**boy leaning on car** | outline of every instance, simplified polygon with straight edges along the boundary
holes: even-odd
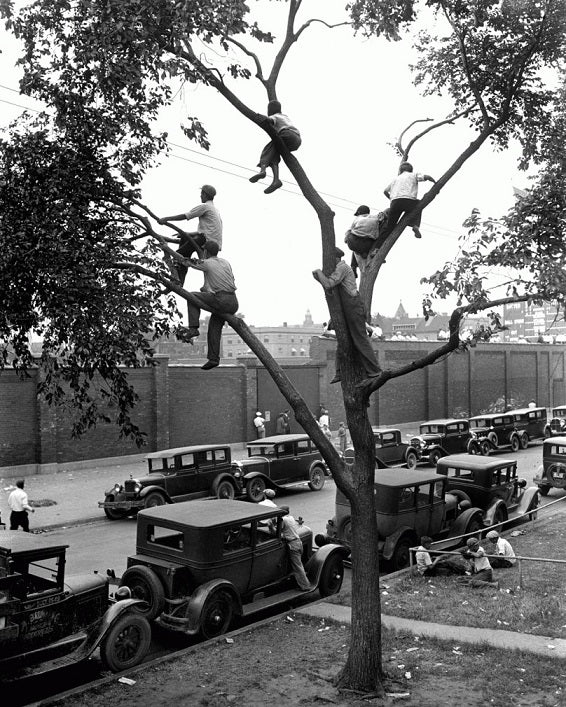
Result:
[[[301,591],[309,591],[313,589],[305,572],[302,560],[303,545],[298,532],[298,524],[294,517],[290,515],[288,506],[281,506],[279,507],[287,512],[282,518],[282,538],[286,541],[289,552],[290,561],[294,576]],[[271,531],[275,534],[277,526],[275,519],[271,523]]]

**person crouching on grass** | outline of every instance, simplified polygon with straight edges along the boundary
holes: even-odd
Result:
[[[493,580],[493,570],[484,550],[480,545],[478,538],[469,538],[466,543],[467,547],[466,552],[462,554],[465,558],[471,560],[472,568],[472,574],[470,578],[458,577],[459,581],[468,583],[473,587],[493,587],[499,589],[499,582]]]

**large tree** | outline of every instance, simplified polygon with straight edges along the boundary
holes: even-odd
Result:
[[[81,413],[77,431],[95,423],[101,414],[100,394],[117,405],[122,432],[144,438],[129,416],[136,397],[123,367],[153,364],[151,338],[171,332],[175,304],[171,292],[190,301],[191,295],[178,285],[172,265],[177,254],[168,246],[153,210],[141,200],[140,180],[166,146],[165,136],[154,132],[158,111],[172,100],[172,85],[179,82],[201,83],[218,92],[237,111],[277,141],[271,126],[246,103],[246,79],[260,81],[268,99],[278,98],[278,80],[290,51],[316,22],[336,31],[324,18],[303,17],[303,0],[288,0],[286,23],[279,38],[250,19],[248,4],[240,0],[97,0],[37,0],[13,15],[10,2],[2,1],[9,28],[24,42],[22,92],[44,101],[47,110],[16,125],[0,144],[0,230],[3,241],[0,276],[4,296],[0,315],[3,358],[23,373],[32,363],[27,336],[30,329],[43,334],[43,393],[55,403],[70,399]],[[414,77],[426,94],[438,93],[453,100],[452,113],[420,133],[421,140],[448,121],[466,120],[476,135],[415,208],[421,211],[485,142],[503,150],[512,138],[522,144],[525,165],[538,157],[547,123],[557,105],[541,78],[544,67],[559,66],[564,54],[565,17],[562,1],[431,0],[421,4],[407,0],[365,0],[349,4],[343,22],[366,34],[407,41],[420,12],[436,15],[435,34],[420,33],[414,37],[419,54]],[[503,297],[490,297],[482,272],[473,273],[455,262],[432,277],[438,295],[458,293],[460,300],[450,319],[450,340],[426,356],[368,381],[348,333],[339,293],[325,295],[336,331],[345,410],[356,454],[356,465],[348,467],[321,432],[310,410],[283,372],[239,316],[226,319],[265,366],[292,407],[298,421],[319,447],[338,485],[352,505],[353,582],[351,647],[339,684],[373,692],[382,688],[379,574],[373,485],[374,471],[373,437],[367,411],[370,395],[392,379],[428,365],[460,347],[459,327],[467,314],[520,298],[555,296],[557,290],[511,290]],[[324,273],[334,270],[334,212],[310,182],[305,166],[280,143],[282,157],[319,220]],[[359,287],[369,310],[378,270],[408,221],[405,217],[371,257]],[[208,148],[208,134],[197,116],[187,116],[185,135]],[[215,49],[206,56],[237,53],[240,58],[212,66],[200,50],[203,44]],[[498,238],[485,238],[478,250],[478,267],[489,249],[497,263]],[[557,244],[544,236],[538,240],[539,255]],[[270,44],[274,55],[267,69],[263,57]],[[399,142],[399,149],[405,159],[412,145]],[[541,231],[538,222],[529,237],[533,242]]]

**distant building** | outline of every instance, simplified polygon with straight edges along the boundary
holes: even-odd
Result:
[[[280,326],[271,326],[259,327],[250,325],[250,329],[275,359],[295,360],[300,359],[308,360],[310,341],[313,336],[321,334],[324,325],[314,323],[310,311],[307,310],[302,324],[290,325],[285,322]],[[252,354],[247,345],[232,329],[227,327],[223,332],[222,339],[223,362],[227,363],[240,357]]]
[[[544,343],[552,343],[556,337],[560,337],[559,341],[566,336],[566,323],[564,319],[564,309],[559,307],[556,302],[552,303],[535,304],[524,302],[516,302],[505,305],[503,318],[508,330],[502,332],[502,340],[511,342],[524,339],[530,342],[537,342],[545,336]]]
[[[421,340],[442,340],[448,337],[450,314],[435,314],[426,321],[423,315],[410,318],[401,301],[393,318],[379,315],[373,316],[372,321],[381,327],[386,340],[396,339]],[[465,327],[474,329],[482,324],[485,326],[489,325],[489,319],[484,316],[467,318]]]

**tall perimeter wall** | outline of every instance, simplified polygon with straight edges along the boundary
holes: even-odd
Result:
[[[267,417],[267,435],[275,433],[275,417],[288,405],[263,367],[253,358],[241,359],[234,365],[222,366],[211,372],[202,371],[198,365],[170,365],[167,356],[158,356],[158,366],[130,371],[129,375],[140,398],[134,418],[147,434],[147,445],[140,450],[130,440],[120,439],[116,426],[101,423],[78,440],[71,437],[72,411],[66,408],[51,408],[37,398],[38,371],[31,371],[29,377],[21,379],[10,369],[0,371],[0,469],[18,467],[24,474],[53,471],[68,463],[138,454],[165,448],[204,443],[242,443],[254,437],[253,418],[257,409]],[[479,413],[497,404],[520,406],[534,398],[538,405],[551,406],[566,403],[565,377],[565,350],[562,346],[483,344],[466,353],[453,355],[428,368],[391,381],[371,399],[370,414],[372,424],[383,425],[448,416],[467,416]],[[322,402],[329,409],[333,429],[344,416],[340,385],[328,385],[334,374],[335,341],[316,336],[311,343],[310,363],[285,366],[285,371],[314,412]],[[434,349],[434,342],[378,342],[375,347],[381,366],[390,368],[404,365]],[[301,431],[291,415],[291,431]]]

